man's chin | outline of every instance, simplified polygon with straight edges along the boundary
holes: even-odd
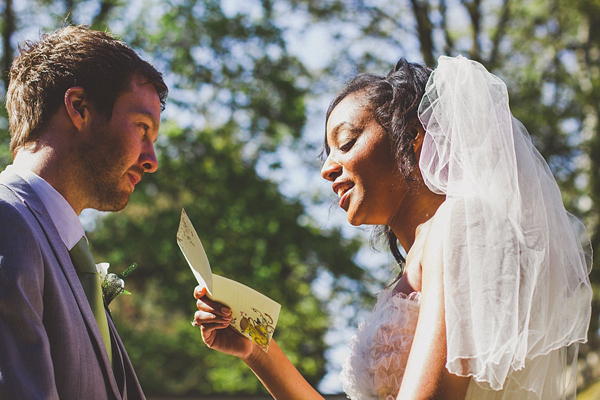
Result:
[[[99,211],[108,212],[115,212],[120,211],[125,208],[129,201],[130,197],[130,193],[122,194],[112,196],[109,198],[105,198],[100,201],[98,206],[93,208]]]

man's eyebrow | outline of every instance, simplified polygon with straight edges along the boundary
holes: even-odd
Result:
[[[153,126],[152,128],[156,130],[157,128],[158,130],[159,123],[155,116],[150,112],[143,110],[137,110],[136,109],[135,114],[147,117],[151,120]]]

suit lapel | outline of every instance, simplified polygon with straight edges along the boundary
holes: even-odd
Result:
[[[116,397],[120,398],[119,392],[110,362],[104,346],[103,340],[94,316],[73,265],[67,250],[51,218],[42,202],[30,185],[16,174],[5,171],[0,174],[0,183],[6,186],[17,195],[31,211],[45,234],[45,238],[51,246],[59,265],[76,300],[83,318],[96,348],[96,352],[102,360],[103,371],[106,379],[108,379]]]
[[[122,388],[122,396],[123,400],[144,400],[145,398],[143,391],[135,373],[134,369],[123,344],[118,334],[111,316],[108,319],[108,323],[111,334],[113,353],[113,360],[115,376]]]

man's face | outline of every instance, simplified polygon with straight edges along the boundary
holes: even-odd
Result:
[[[144,173],[156,171],[158,165],[153,146],[158,134],[161,107],[158,95],[152,84],[146,84],[141,77],[133,77],[128,91],[120,95],[116,100],[110,121],[91,109],[93,122],[86,137],[78,147],[79,164],[78,179],[81,185],[85,208],[92,208],[102,211],[119,211],[125,207],[136,185],[141,179]]]

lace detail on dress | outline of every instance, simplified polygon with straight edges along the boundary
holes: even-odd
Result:
[[[357,334],[350,342],[351,353],[345,362],[342,369],[341,378],[344,390],[348,397],[353,400],[381,399],[394,400],[398,394],[414,335],[419,313],[419,293],[414,292],[407,296],[403,293],[394,293],[389,289],[380,293],[373,311],[364,322],[359,325]]]

